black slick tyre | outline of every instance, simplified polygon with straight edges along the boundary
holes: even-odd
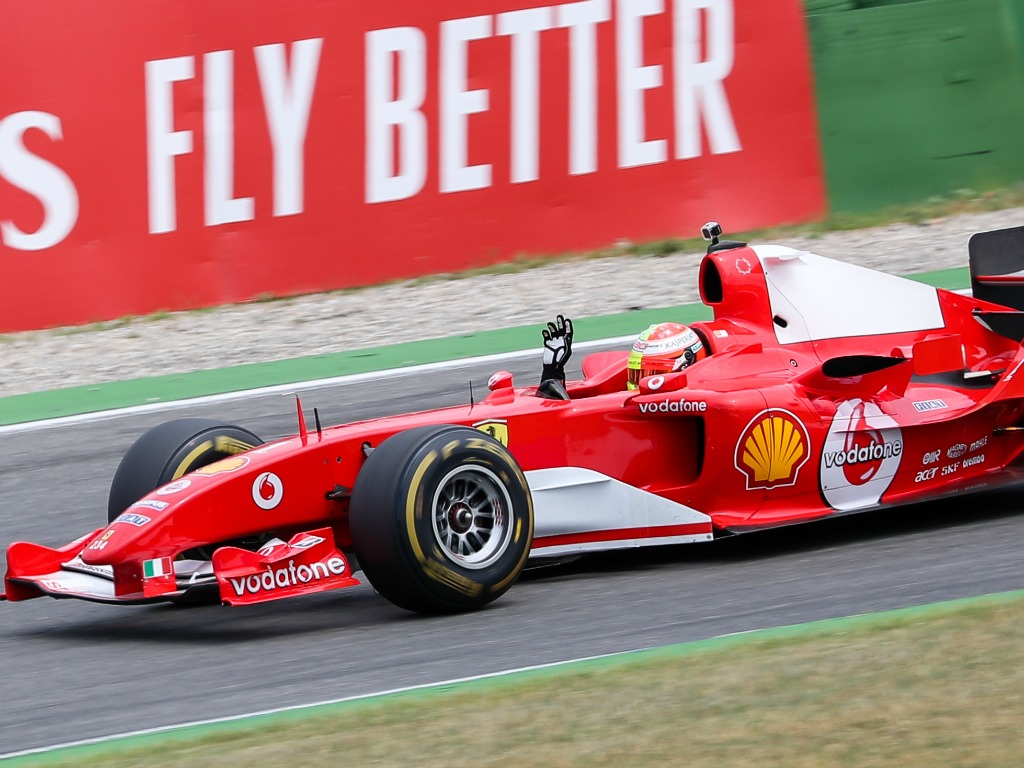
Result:
[[[518,578],[529,554],[533,533],[533,507],[526,479],[514,458],[501,443],[481,431],[467,427],[446,425],[414,428],[388,438],[371,452],[357,477],[350,504],[350,526],[355,553],[366,577],[380,594],[401,608],[420,613],[450,613],[477,610],[503,595]]]
[[[262,444],[262,440],[250,431],[240,427],[202,418],[184,418],[165,422],[145,432],[125,453],[111,483],[108,499],[108,523],[112,521],[133,503],[157,488],[191,471]]]

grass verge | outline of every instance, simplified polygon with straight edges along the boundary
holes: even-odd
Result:
[[[1024,665],[1024,591],[705,641],[469,683],[284,713],[14,759],[10,767],[91,765],[100,768],[146,765],[173,766],[215,765],[227,768],[274,765],[497,766],[587,767],[657,765],[694,768],[750,765],[795,768],[826,766],[1018,766],[1022,755],[1024,707],[1019,671]]]

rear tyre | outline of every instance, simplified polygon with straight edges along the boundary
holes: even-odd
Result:
[[[126,452],[115,473],[108,497],[108,523],[112,521],[133,503],[163,485],[191,471],[262,444],[263,440],[250,431],[240,427],[202,418],[185,418],[165,422],[144,433]]]
[[[350,527],[356,556],[367,578],[378,592],[400,608],[421,613],[452,613],[479,609],[504,594],[517,579],[527,559],[533,535],[533,509],[526,478],[505,446],[479,430],[460,426],[428,426],[395,434],[373,450],[357,477],[350,504]]]

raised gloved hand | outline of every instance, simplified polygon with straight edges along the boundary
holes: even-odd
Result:
[[[541,331],[544,343],[543,366],[541,380],[554,379],[564,383],[565,379],[564,366],[571,356],[572,350],[573,325],[571,320],[559,314],[554,322],[548,322],[547,327]]]

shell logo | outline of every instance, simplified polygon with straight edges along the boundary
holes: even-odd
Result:
[[[194,474],[205,475],[213,475],[221,473],[235,471],[245,466],[249,463],[249,458],[244,456],[230,456],[194,470]]]
[[[808,459],[810,442],[806,428],[798,418],[788,411],[781,409],[768,409],[756,415],[742,432],[736,447],[735,466],[746,478],[746,490],[762,488],[767,489],[792,485],[796,483],[799,470]]]

